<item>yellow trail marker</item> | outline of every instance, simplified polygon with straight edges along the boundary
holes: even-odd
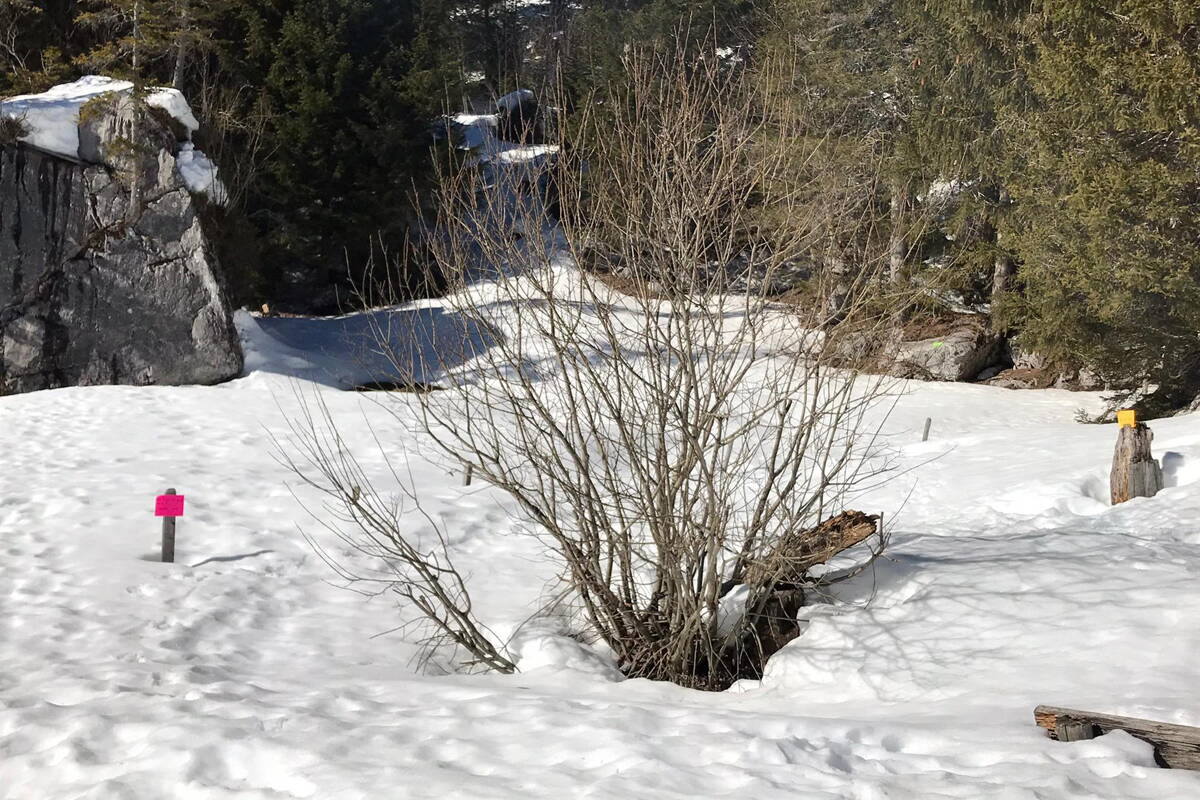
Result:
[[[1136,414],[1136,410],[1119,410],[1117,413],[1117,420],[1120,428],[1129,427],[1136,427],[1137,423]]]

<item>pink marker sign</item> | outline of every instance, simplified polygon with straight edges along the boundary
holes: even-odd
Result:
[[[179,517],[184,515],[184,504],[185,496],[178,494],[157,495],[155,506],[155,515],[158,517]]]

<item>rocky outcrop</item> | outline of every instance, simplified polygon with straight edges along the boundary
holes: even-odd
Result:
[[[79,159],[44,152],[22,143],[0,147],[0,394],[76,385],[213,383],[237,376],[242,370],[242,351],[198,211],[203,201],[190,195],[176,167],[179,140],[164,115],[137,108],[128,97],[115,94],[107,101],[92,105],[79,128]]]
[[[911,378],[946,381],[966,381],[975,379],[984,370],[996,364],[1000,351],[1002,337],[980,324],[972,322],[955,326],[937,335],[901,341],[895,346],[893,374]]]
[[[537,143],[543,141],[543,135],[538,102],[535,93],[527,89],[519,89],[499,98],[496,103],[497,113],[496,125],[497,135],[503,141],[526,144]]]
[[[1038,389],[1053,388],[1077,391],[1096,391],[1108,388],[1098,373],[1085,367],[1074,367],[1057,364],[1042,354],[1022,347],[1019,341],[1011,340],[1006,344],[1003,361],[1012,365],[989,376],[980,375],[978,379],[991,385],[1011,389]]]

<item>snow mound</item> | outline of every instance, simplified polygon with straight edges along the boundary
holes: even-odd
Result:
[[[555,145],[529,145],[500,150],[493,155],[496,161],[509,164],[534,162],[539,159],[556,154],[559,148]]]
[[[244,310],[235,311],[235,323],[243,344],[246,374],[260,372],[277,374],[339,389],[351,389],[368,384],[402,384],[438,381],[443,367],[456,366],[490,346],[492,335],[467,318],[434,302],[333,317],[257,317]],[[386,338],[390,346],[385,350],[377,342]]]
[[[452,119],[456,126],[456,140],[460,149],[469,151],[474,155],[468,165],[495,163],[515,165],[541,165],[560,151],[558,145],[524,145],[503,140],[497,134],[497,115],[457,114]]]

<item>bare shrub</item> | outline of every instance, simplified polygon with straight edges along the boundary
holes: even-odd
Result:
[[[8,146],[18,143],[25,136],[29,134],[29,127],[22,117],[0,116],[0,146]]]
[[[899,297],[887,296],[887,242],[854,207],[841,212],[818,190],[832,181],[817,145],[802,145],[803,109],[768,104],[777,75],[728,70],[715,62],[635,51],[627,57],[628,81],[589,100],[569,120],[557,158],[526,149],[447,177],[441,195],[442,217],[426,242],[442,272],[458,280],[446,307],[462,327],[461,348],[434,347],[422,358],[397,343],[382,316],[371,346],[389,354],[398,381],[417,385],[435,375],[443,391],[392,395],[390,407],[444,458],[510,495],[558,563],[588,630],[611,648],[623,673],[712,690],[761,674],[766,658],[799,632],[795,611],[830,578],[814,569],[851,545],[883,537],[875,517],[846,509],[856,492],[884,477],[889,464],[877,429],[886,413],[889,379],[856,371],[874,339],[886,336]],[[397,523],[365,524],[347,487],[359,485],[319,458],[317,477],[350,512],[351,538],[370,537],[390,556],[412,567],[421,565]],[[830,241],[863,243],[853,267],[822,261]],[[800,263],[812,265],[788,304],[773,297]],[[504,648],[459,635],[455,639],[484,662]],[[548,214],[540,188],[551,186],[562,218]],[[422,610],[443,629],[446,609]]]
[[[430,631],[424,636],[428,654],[440,647],[450,646],[468,654],[464,667],[480,666],[507,674],[516,668],[493,642],[494,636],[475,616],[462,574],[454,567],[441,527],[425,514],[425,519],[436,540],[423,543],[401,532],[400,519],[408,512],[423,513],[416,497],[404,488],[412,484],[382,447],[392,482],[400,492],[378,491],[337,431],[336,424],[324,402],[299,394],[300,413],[289,421],[294,447],[275,445],[284,465],[323,495],[332,520],[326,524],[340,542],[378,566],[373,573],[350,569],[310,537],[309,542],[347,585],[365,594],[392,592],[405,600],[418,610]]]

